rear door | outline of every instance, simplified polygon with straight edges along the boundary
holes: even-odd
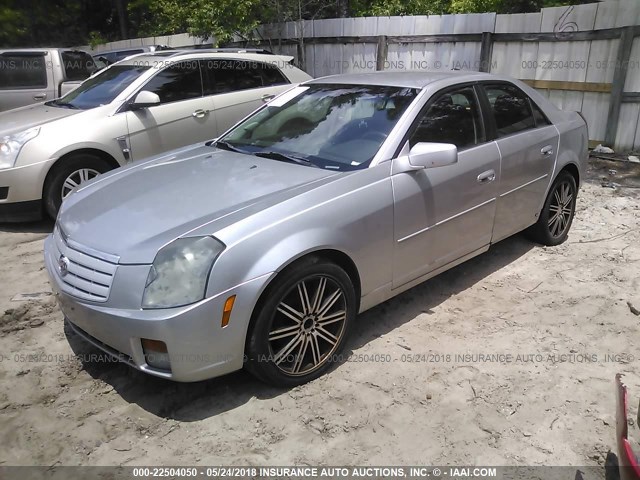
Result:
[[[495,224],[492,242],[496,242],[525,228],[536,222],[546,190],[550,182],[557,153],[559,136],[557,130],[548,120],[537,105],[521,90],[514,85],[506,82],[488,83],[482,84],[486,114],[492,127],[501,155],[501,174]]]
[[[7,110],[56,98],[55,94],[51,54],[47,51],[5,51],[0,54],[0,111]]]
[[[499,179],[499,152],[495,143],[487,140],[476,89],[471,84],[447,89],[434,95],[418,118],[409,137],[410,146],[423,142],[454,143],[458,148],[458,163],[451,165],[398,174],[392,177],[394,201],[394,220],[395,242],[393,288],[397,288],[422,276],[489,245],[492,233]]]
[[[135,161],[163,152],[184,146],[205,141],[214,137],[216,129],[215,116],[210,98],[204,98],[200,63],[196,60],[185,60],[174,63],[160,71],[140,89],[156,93],[160,98],[162,104],[152,107],[126,112],[131,153]]]
[[[202,62],[205,79],[205,94],[211,97],[216,113],[218,136],[267,101],[290,87],[289,81],[276,66],[259,61],[212,58]]]

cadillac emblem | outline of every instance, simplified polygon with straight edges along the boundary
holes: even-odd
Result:
[[[67,275],[68,271],[69,262],[68,258],[63,255],[62,254],[59,258],[58,263],[59,272],[61,277],[65,277]]]

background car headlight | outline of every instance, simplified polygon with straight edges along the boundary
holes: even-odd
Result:
[[[148,276],[142,302],[142,308],[166,308],[187,305],[203,299],[210,271],[215,260],[225,247],[222,243],[211,237],[196,237],[179,239],[162,248],[157,254]]]
[[[28,141],[36,137],[40,131],[40,127],[36,127],[15,134],[3,137],[0,141],[0,169],[12,168],[15,164],[16,160],[21,149]]]

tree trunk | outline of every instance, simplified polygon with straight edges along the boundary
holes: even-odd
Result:
[[[339,18],[344,18],[348,17],[349,13],[349,0],[337,0],[337,13]]]
[[[126,0],[115,0],[118,17],[119,24],[121,37],[123,40],[128,38],[127,25],[127,17]]]

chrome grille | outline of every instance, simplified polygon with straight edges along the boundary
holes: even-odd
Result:
[[[82,299],[97,302],[106,302],[109,296],[110,290],[117,267],[118,257],[110,254],[103,253],[81,245],[66,238],[57,225],[53,234],[55,245],[53,263],[57,267],[57,273],[62,285],[62,290],[69,294]],[[65,269],[64,273],[60,263],[64,263]]]

